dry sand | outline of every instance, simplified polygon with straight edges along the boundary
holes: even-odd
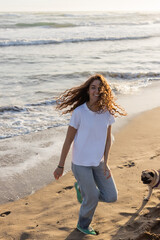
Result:
[[[149,202],[143,202],[143,198],[147,193],[147,187],[141,183],[141,174],[142,170],[151,168],[160,169],[160,107],[149,111],[145,112],[131,120],[120,132],[115,135],[115,141],[112,147],[109,161],[112,172],[116,182],[119,193],[119,200],[115,203],[99,203],[93,219],[92,226],[101,233],[97,236],[86,236],[79,232],[75,229],[77,222],[80,205],[76,199],[76,194],[73,186],[75,181],[71,172],[70,172],[57,181],[50,184],[32,195],[17,201],[1,205],[0,208],[0,239],[7,240],[13,239],[18,240],[34,239],[35,240],[65,240],[91,239],[104,240],[153,240],[160,239],[160,190],[154,190]]]

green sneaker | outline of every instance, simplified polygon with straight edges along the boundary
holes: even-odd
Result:
[[[82,198],[79,186],[77,182],[76,181],[74,185],[77,195],[77,199],[79,203],[82,203]]]
[[[77,229],[81,232],[87,235],[98,235],[98,233],[91,227],[86,228],[88,229],[84,229],[79,226],[79,224],[77,224]]]

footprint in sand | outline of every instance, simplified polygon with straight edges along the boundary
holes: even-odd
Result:
[[[62,188],[65,190],[69,190],[73,188],[73,186],[69,186]]]
[[[123,166],[128,167],[134,167],[135,166],[135,162],[131,161],[129,161],[129,162],[124,164]]]
[[[159,156],[160,156],[160,153],[151,157],[150,158],[151,160]]]
[[[11,212],[12,211],[7,211],[2,213],[1,212],[0,217],[4,217],[10,214]]]
[[[134,213],[120,212],[122,213],[119,214],[125,217],[132,216],[136,214]]]
[[[135,166],[135,162],[133,161],[127,161],[129,162],[125,162],[122,166],[117,166],[118,168],[123,169],[123,167],[128,167],[126,168],[134,167]]]
[[[72,186],[66,186],[68,187],[64,187],[63,190],[70,190],[74,187]],[[61,189],[60,191],[56,192],[59,194],[63,192]]]

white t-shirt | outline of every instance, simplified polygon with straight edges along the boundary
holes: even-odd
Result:
[[[69,125],[77,129],[77,132],[74,139],[72,155],[72,162],[77,165],[86,166],[98,166],[103,157],[104,153],[107,135],[107,130],[109,125],[113,124],[115,121],[114,117],[107,111],[103,113],[97,113],[92,111],[87,107],[86,102],[78,107],[73,111],[71,119]]]

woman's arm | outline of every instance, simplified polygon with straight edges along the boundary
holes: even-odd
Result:
[[[57,180],[62,176],[64,168],[65,161],[71,145],[74,139],[75,135],[77,131],[78,130],[74,128],[70,126],[69,126],[67,131],[66,138],[63,145],[63,148],[62,148],[60,160],[58,166],[55,170],[53,174],[54,174],[55,179]]]
[[[111,175],[110,170],[107,164],[108,160],[108,157],[111,145],[111,125],[109,125],[107,133],[107,138],[105,147],[104,156],[104,174],[106,175],[107,170],[109,174],[107,177],[108,179]]]

